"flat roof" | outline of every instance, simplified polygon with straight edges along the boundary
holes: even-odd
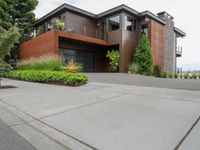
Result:
[[[45,15],[39,19],[37,20],[36,21],[34,25],[35,26],[36,26],[43,22],[49,18],[52,17],[57,14],[60,13],[64,12],[65,10],[69,10],[75,12],[76,12],[89,17],[94,18],[96,17],[96,15],[87,11],[81,9],[65,3],[63,4],[50,12]]]
[[[181,37],[185,37],[186,35],[187,34],[180,29],[176,27],[174,27],[174,30],[177,35],[177,36]]]
[[[146,16],[148,16],[157,21],[164,25],[167,23],[163,20],[159,18],[159,17],[147,10],[141,13],[140,14],[141,17]]]
[[[108,10],[99,14],[95,14],[84,10],[77,7],[75,7],[71,5],[64,3],[64,4],[58,7],[52,11],[42,17],[35,22],[34,26],[36,26],[48,20],[48,18],[53,17],[60,13],[65,12],[66,10],[78,13],[85,16],[95,19],[101,18],[107,16],[116,12],[125,10],[126,11],[135,15],[139,17],[148,16],[162,24],[165,24],[165,21],[162,20],[157,16],[149,11],[145,11],[141,13],[131,8],[126,5],[123,4]]]

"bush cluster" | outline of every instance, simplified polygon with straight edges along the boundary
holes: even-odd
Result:
[[[7,77],[17,79],[34,82],[49,83],[55,83],[67,85],[73,86],[76,85],[81,85],[86,83],[87,81],[88,80],[86,75],[78,73],[67,73],[63,71],[59,71],[39,70],[16,70],[9,72],[7,75]]]
[[[5,74],[11,70],[11,66],[4,61],[0,59],[0,78],[5,76]]]
[[[54,55],[44,55],[46,56],[42,56],[38,58],[33,58],[26,60],[22,61],[18,64],[17,65],[17,69],[20,70],[44,70],[61,71],[61,69],[62,71],[63,61],[60,56]]]
[[[154,65],[153,68],[153,73],[155,76],[156,77],[161,77],[161,67],[158,65]]]
[[[134,57],[135,63],[137,63],[139,65],[140,69],[140,74],[149,75],[153,74],[152,73],[153,58],[152,57],[152,49],[150,41],[148,37],[144,35],[141,38],[137,47],[136,50]]]
[[[195,73],[192,74],[186,73],[180,76],[182,77],[179,78],[190,79],[200,79],[200,72],[199,74]]]
[[[120,56],[119,50],[112,50],[107,52],[106,56],[109,60],[109,61],[111,68],[112,72],[117,72],[119,70]]]
[[[128,68],[130,73],[135,74],[139,74],[140,72],[140,66],[136,63],[131,63]]]

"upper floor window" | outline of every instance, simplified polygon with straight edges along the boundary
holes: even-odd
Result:
[[[113,16],[115,17],[111,17],[108,19],[109,25],[109,31],[113,31],[119,29],[120,27],[120,16]]]
[[[148,36],[149,29],[148,31],[148,25],[146,24],[144,25],[142,25],[141,28],[141,33],[146,36]]]
[[[125,16],[125,29],[130,31],[134,31],[136,28],[136,23],[135,19],[132,18],[128,16]]]

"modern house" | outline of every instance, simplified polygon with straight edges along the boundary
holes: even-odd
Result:
[[[37,20],[34,25],[37,35],[38,36],[22,44],[20,50],[20,58],[23,59],[49,54],[49,53],[63,55],[65,62],[71,59],[75,59],[79,63],[83,64],[85,72],[104,72],[109,71],[109,64],[106,55],[107,51],[113,49],[118,49],[120,52],[120,63],[119,72],[127,72],[130,63],[140,38],[142,34],[146,34],[150,39],[152,47],[152,52],[154,64],[160,65],[165,71],[172,72],[176,72],[176,61],[177,57],[181,57],[182,51],[177,45],[177,38],[187,36],[184,32],[174,26],[173,17],[166,12],[162,12],[155,15],[149,11],[139,12],[125,5],[121,5],[97,15],[75,7],[67,4],[63,4],[43,17]],[[56,24],[55,18],[60,21],[60,27]]]

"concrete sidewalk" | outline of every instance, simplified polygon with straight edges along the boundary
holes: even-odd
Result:
[[[9,125],[5,124],[1,119],[0,121],[0,150],[36,150],[36,148],[35,148],[27,141],[15,131],[9,127],[7,126]]]
[[[178,145],[180,150],[188,148],[194,150],[198,149],[200,135],[192,132],[199,130],[198,126],[194,126],[200,115],[200,92],[198,91],[169,89],[138,86],[121,85],[117,84],[94,83],[89,83],[80,87],[72,87],[58,86],[10,80],[4,80],[3,84],[15,86],[19,88],[12,89],[0,90],[0,118],[10,126],[14,130],[21,135],[39,150],[45,148],[49,150],[72,149],[76,150],[83,149],[118,150],[131,150],[135,149],[140,150],[168,150],[175,149]],[[188,144],[192,141],[192,145]],[[39,138],[39,140],[34,140]]]

